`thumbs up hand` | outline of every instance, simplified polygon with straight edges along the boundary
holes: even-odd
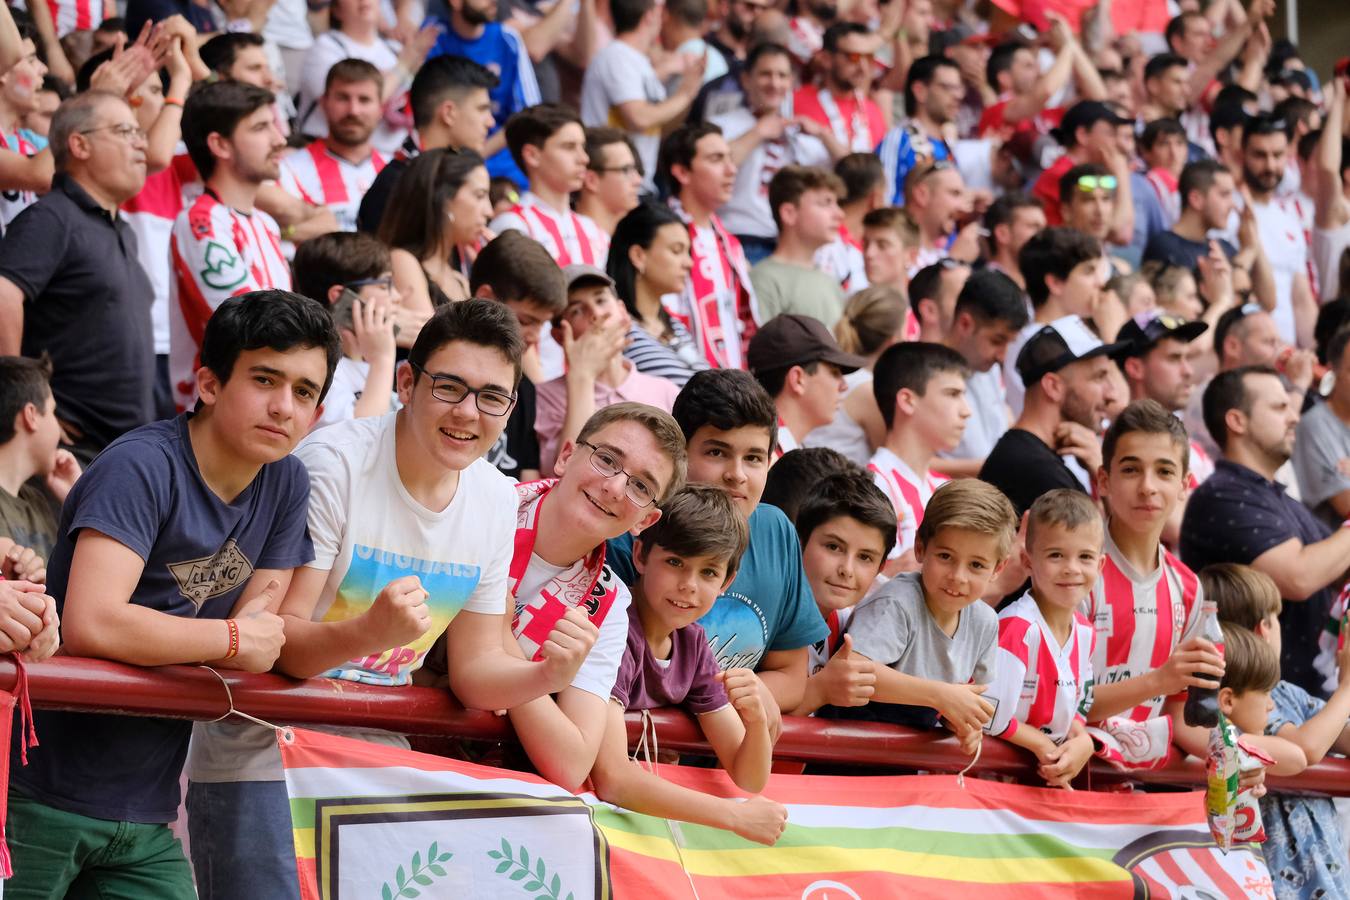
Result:
[[[273,667],[284,643],[283,619],[270,611],[279,601],[280,583],[273,578],[260,593],[245,603],[233,617],[238,629],[238,652],[231,659],[219,661],[222,666],[257,673],[267,672]]]
[[[853,654],[851,636],[846,634],[839,648],[826,665],[815,677],[820,680],[822,695],[828,704],[843,707],[861,706],[868,703],[876,690],[875,662]]]

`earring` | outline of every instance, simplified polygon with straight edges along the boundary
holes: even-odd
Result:
[[[639,277],[645,276],[645,267],[637,267],[637,273]]]
[[[447,211],[446,216],[448,221],[452,223],[454,222],[454,215],[452,211]]]

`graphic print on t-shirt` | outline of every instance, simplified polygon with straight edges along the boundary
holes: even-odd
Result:
[[[213,556],[175,563],[169,563],[167,567],[177,582],[181,594],[195,605],[199,614],[203,604],[213,597],[224,594],[245,583],[253,573],[252,562],[240,551],[234,539],[229,539]]]
[[[720,669],[725,670],[738,667],[754,668],[758,666],[767,648],[768,625],[763,610],[749,598],[737,593],[728,593],[720,596],[711,610],[697,622],[703,628]]]
[[[429,596],[426,601],[433,623],[422,636],[411,643],[364,658],[352,660],[324,673],[324,677],[386,685],[406,685],[429,648],[469,600],[481,577],[480,566],[415,558],[357,543],[353,546],[350,564],[322,621],[342,621],[358,617],[370,609],[379,593],[394,579],[416,575]]]

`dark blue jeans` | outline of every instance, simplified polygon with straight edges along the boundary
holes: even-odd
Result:
[[[284,781],[256,781],[252,782],[189,783],[187,799],[190,850],[200,900],[300,900],[289,799]]]

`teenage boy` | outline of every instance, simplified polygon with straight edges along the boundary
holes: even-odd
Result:
[[[941,342],[962,355],[971,371],[967,384],[967,396],[972,412],[959,444],[953,450],[940,452],[943,460],[936,466],[946,475],[976,475],[984,460],[1009,426],[1005,386],[1008,377],[1007,350],[1028,320],[1024,294],[1011,277],[1002,272],[985,269],[970,275],[957,297],[950,327]]]
[[[662,145],[659,176],[672,192],[670,206],[689,228],[692,267],[683,292],[676,300],[671,313],[693,332],[710,367],[744,368],[746,344],[761,318],[746,256],[738,239],[730,233],[716,212],[730,200],[737,168],[728,145],[718,126],[710,124],[691,124],[673,131]]]
[[[23,21],[19,27],[20,47],[20,60],[0,76],[0,147],[14,152],[7,156],[5,170],[0,178],[4,191],[0,199],[0,234],[4,233],[15,217],[50,189],[53,173],[53,155],[47,148],[47,139],[21,126],[21,119],[38,108],[39,88],[48,69],[39,57],[34,41],[37,35],[31,23]]]
[[[802,547],[803,563],[817,606],[829,629],[829,637],[811,646],[808,678],[802,703],[791,714],[811,715],[822,706],[858,706],[870,701],[876,682],[874,663],[851,654],[853,639],[845,633],[856,606],[877,583],[883,565],[897,539],[896,518],[889,500],[865,473],[856,470],[837,473],[811,485],[811,495],[798,510],[795,523]]]
[[[588,161],[585,148],[585,134],[580,118],[574,111],[556,104],[540,104],[522,111],[508,120],[504,130],[512,156],[528,177],[530,186],[510,211],[495,218],[489,226],[497,235],[508,230],[520,231],[541,243],[561,267],[575,263],[603,267],[608,254],[609,238],[590,219],[570,210],[570,196],[581,188]]]
[[[909,283],[910,313],[917,322],[919,330],[918,340],[933,343],[942,343],[949,334],[953,324],[955,304],[971,274],[971,266],[948,257],[915,272]]]
[[[1093,688],[1092,650],[1094,645],[1093,626],[1078,609],[1101,574],[1103,531],[1100,513],[1092,500],[1081,492],[1059,489],[1040,496],[1028,512],[1023,564],[1031,574],[1031,589],[1000,612],[998,661],[989,696],[996,706],[988,731],[1035,754],[1041,776],[1051,785],[1067,788],[1093,754],[1093,743],[1084,723]]]
[[[1083,319],[1091,318],[1096,310],[1097,301],[1109,277],[1110,269],[1104,259],[1100,242],[1076,229],[1059,227],[1041,230],[1024,244],[1018,257],[1019,268],[1025,280],[1025,288],[1032,307],[1032,319],[1008,348],[1007,357],[1015,363],[1025,343],[1044,326],[1066,316],[1073,315]],[[1016,377],[1006,383],[1008,401],[1014,416],[1020,415],[1026,388]]]
[[[713,486],[689,486],[663,504],[661,519],[644,529],[633,547],[641,579],[634,585],[634,606],[628,618],[627,642],[607,707],[605,734],[591,776],[598,798],[626,809],[666,818],[728,829],[748,839],[772,846],[786,825],[787,809],[768,798],[754,797],[743,803],[732,798],[714,797],[667,781],[629,758],[624,711],[679,705],[694,714],[723,767],[737,786],[752,793],[764,789],[772,761],[772,744],[765,707],[753,673],[743,667],[720,672],[698,621],[732,580],[749,538],[746,524],[729,497]]]
[[[773,254],[755,265],[750,274],[761,317],[767,320],[781,313],[799,313],[813,316],[832,329],[842,313],[844,298],[839,284],[815,265],[814,257],[817,250],[834,239],[843,221],[839,201],[843,194],[843,184],[831,171],[787,165],[775,174],[769,185],[769,204],[780,235]]]
[[[553,470],[558,478],[517,485],[518,507],[510,586],[515,603],[512,632],[526,658],[537,657],[553,623],[564,615],[572,625],[586,629],[595,643],[573,678],[564,687],[510,710],[511,721],[528,756],[543,776],[570,790],[578,790],[595,763],[608,723],[608,702],[614,690],[630,629],[630,592],[616,576],[607,542],[620,537],[630,539],[661,519],[661,505],[685,483],[686,455],[682,432],[670,415],[644,404],[624,402],[601,409],[587,421],[576,440],[565,445]]]
[[[509,708],[561,688],[572,680],[595,635],[562,622],[545,634],[555,643],[535,662],[505,652],[502,642],[514,528],[512,484],[482,458],[503,428],[513,400],[523,343],[511,313],[499,304],[481,300],[450,304],[428,320],[397,377],[402,409],[386,416],[350,420],[318,431],[296,451],[309,476],[308,531],[314,542],[314,560],[297,568],[279,609],[288,639],[277,661],[278,671],[296,678],[325,677],[370,684],[406,686],[440,633],[446,634],[451,689],[467,707],[485,709]],[[250,896],[294,897],[295,866],[283,774],[271,732],[248,723],[222,722],[199,727],[194,735],[188,804],[194,863],[203,897],[231,897],[247,882]],[[356,736],[377,743],[407,747],[402,735],[361,730]],[[249,872],[239,874],[228,861],[249,858]]]
[[[1098,493],[1108,510],[1104,569],[1082,609],[1097,631],[1093,662],[1096,683],[1087,721],[1099,724],[1095,733],[1103,743],[1103,756],[1125,767],[1152,768],[1168,758],[1172,732],[1171,707],[1178,704],[1188,686],[1215,688],[1224,664],[1218,649],[1201,636],[1203,592],[1195,575],[1160,543],[1163,531],[1186,486],[1189,443],[1181,420],[1152,400],[1132,402],[1115,420],[1102,442],[1103,463],[1097,474]]]
[[[1012,546],[1016,520],[1008,499],[993,486],[975,479],[963,479],[945,484],[933,497],[916,538],[915,551],[922,570],[895,577],[859,605],[848,625],[854,653],[876,663],[876,689],[868,705],[854,710],[830,708],[833,716],[886,721],[917,727],[935,728],[942,717],[961,740],[964,752],[973,753],[995,709],[983,696],[994,674],[998,633],[997,614],[981,598],[1005,563]]]
[[[272,667],[284,642],[282,620],[274,613],[292,581],[292,571],[315,556],[305,522],[308,482],[303,464],[289,454],[313,422],[340,353],[337,336],[326,312],[306,297],[271,290],[225,301],[206,325],[197,377],[198,411],[139,428],[110,445],[81,477],[67,499],[49,571],[49,587],[61,608],[65,646],[70,654],[145,666],[210,663],[215,666],[263,673]],[[5,893],[21,898],[93,894],[195,899],[192,874],[168,825],[178,816],[180,774],[192,729],[188,722],[39,710],[33,718],[43,740],[23,768],[13,759],[8,825],[15,872]]]
[[[751,340],[748,355],[749,368],[758,382],[773,399],[778,416],[778,440],[774,452],[774,461],[800,446],[808,433],[833,421],[847,387],[843,376],[862,368],[866,360],[842,351],[829,331],[815,318],[799,315],[780,315],[766,323]]]
[[[373,234],[377,232],[394,187],[412,160],[421,152],[439,148],[469,149],[485,156],[489,134],[495,124],[490,92],[498,86],[498,78],[493,72],[474,61],[460,56],[441,56],[427,61],[414,76],[408,95],[413,117],[414,131],[376,176],[361,199],[357,220],[357,229]]]
[[[623,401],[644,403],[669,413],[679,389],[666,379],[638,372],[623,353],[631,320],[623,303],[615,296],[613,279],[595,267],[573,264],[563,270],[568,286],[567,305],[553,323],[553,338],[563,349],[567,365],[565,374],[538,386],[535,430],[540,446],[541,471],[552,471],[562,448],[574,440],[595,411]]]
[[[834,166],[834,172],[844,184],[845,192],[840,201],[843,220],[839,231],[832,241],[818,250],[815,258],[816,264],[838,282],[846,297],[869,286],[862,238],[864,216],[883,205],[884,173],[880,162],[873,153],[853,153],[840,158]]]
[[[545,380],[539,354],[543,326],[560,314],[566,303],[566,284],[560,268],[542,245],[520,232],[506,232],[491,240],[476,256],[470,275],[471,296],[503,302],[516,317],[526,348],[522,364],[523,375],[517,388],[518,399],[504,431],[487,455],[487,459],[506,474],[521,481],[538,479],[540,471],[538,442],[534,430],[536,414],[536,382]],[[557,369],[562,368],[560,347]]]
[[[777,434],[777,417],[772,400],[747,371],[720,369],[696,373],[678,395],[673,412],[687,442],[690,480],[716,485],[728,493],[749,525],[750,543],[734,580],[700,622],[722,670],[741,667],[754,669],[780,710],[795,708],[801,701],[806,678],[809,646],[825,638],[828,632],[818,613],[801,564],[801,549],[790,522],[777,508],[759,503]],[[636,580],[631,537],[622,536],[610,542],[611,565],[628,584]]]
[[[1009,192],[994,201],[986,211],[983,220],[987,236],[987,267],[1007,275],[1025,291],[1026,283],[1019,264],[1019,254],[1023,246],[1034,236],[1046,228],[1046,218],[1040,202],[1029,195],[1018,192]]]
[[[393,315],[402,298],[393,283],[389,248],[370,235],[354,232],[333,232],[310,239],[297,247],[293,267],[296,291],[325,305],[335,317],[341,313],[341,320],[335,320],[342,341],[343,355],[336,368],[333,382],[316,427],[356,418],[382,415],[391,409],[391,391],[395,378],[396,333]]]
[[[383,76],[371,63],[357,59],[344,59],[332,66],[326,77],[324,92],[318,102],[328,124],[326,136],[287,156],[281,164],[279,184],[284,190],[308,204],[327,207],[335,214],[340,231],[355,231],[360,202],[387,160],[373,148],[371,138],[382,116],[381,95]]]
[[[872,388],[886,428],[885,438],[868,463],[868,469],[895,508],[900,535],[891,553],[890,571],[900,571],[909,561],[899,559],[914,547],[917,530],[924,519],[926,507],[943,479],[929,469],[939,452],[957,447],[972,411],[966,399],[966,383],[971,371],[962,355],[938,343],[905,342],[894,345],[883,352],[875,364]]]
[[[631,140],[623,131],[607,126],[592,126],[585,130],[586,140],[585,147],[588,161],[581,188],[576,198],[575,209],[579,214],[589,217],[603,234],[612,236],[619,221],[638,204],[643,175]]]
[[[904,210],[896,207],[881,207],[865,214],[862,220],[862,245],[865,275],[870,285],[893,288],[906,296],[908,286],[906,245],[904,236],[908,225]],[[904,340],[917,340],[918,323],[911,310],[907,310]]]
[[[183,138],[194,165],[205,182],[205,192],[175,219],[170,243],[175,279],[170,304],[170,381],[179,410],[185,409],[194,401],[203,329],[214,310],[228,297],[263,289],[290,290],[291,280],[288,264],[282,253],[279,229],[274,219],[254,205],[262,183],[279,178],[279,159],[286,145],[272,117],[272,93],[240,82],[215,82],[190,93],[183,114]]]
[[[59,449],[61,433],[49,384],[51,366],[49,360],[20,357],[0,357],[0,536],[33,551],[45,561],[50,558],[57,536],[57,524],[51,501],[62,504],[82,470],[70,451]],[[39,477],[46,490],[38,486]]]

